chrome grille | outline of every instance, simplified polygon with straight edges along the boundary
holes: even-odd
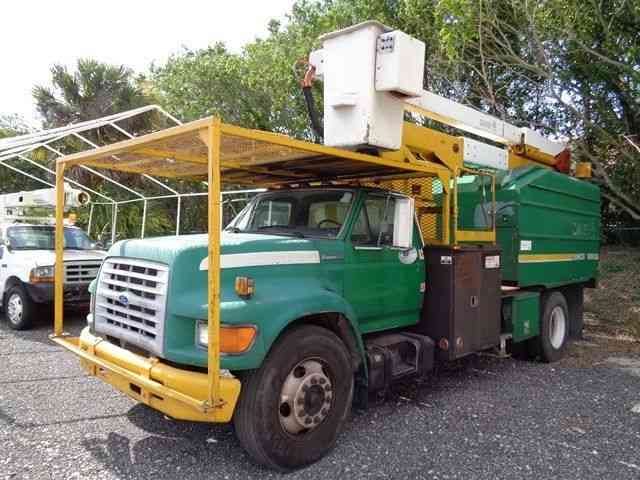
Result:
[[[96,333],[109,335],[156,354],[161,354],[168,282],[168,266],[159,263],[142,260],[118,257],[105,259],[102,267],[96,291],[94,314],[94,326]]]
[[[85,260],[81,261],[72,261],[64,263],[64,284],[84,284],[89,283],[95,279],[100,268],[101,262],[94,260]]]

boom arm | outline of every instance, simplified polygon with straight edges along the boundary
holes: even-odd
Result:
[[[549,140],[530,128],[520,128],[499,119],[495,117],[428,91],[424,90],[421,97],[405,99],[406,109],[417,113],[442,123],[510,147],[523,145],[535,148],[543,154],[555,157],[567,148],[566,143]]]
[[[324,81],[324,144],[330,146],[348,148],[371,146],[387,150],[400,150],[403,144],[402,135],[405,109],[506,146],[499,148],[469,139],[463,140],[475,151],[464,157],[481,163],[476,164],[502,169],[530,163],[552,167],[568,173],[569,155],[566,143],[549,140],[530,128],[521,128],[492,116],[423,89],[425,49],[424,43],[398,30],[392,30],[373,20],[321,36],[324,48],[310,53],[309,62],[313,73]]]

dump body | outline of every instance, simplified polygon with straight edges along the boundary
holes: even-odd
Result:
[[[597,277],[600,242],[600,192],[597,186],[554,171],[537,167],[527,167],[510,171],[499,178],[496,191],[497,241],[502,251],[502,272],[503,282],[521,287],[540,286],[550,288],[568,284],[596,282]]]

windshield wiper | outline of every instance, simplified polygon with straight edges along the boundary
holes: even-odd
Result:
[[[241,231],[238,227],[234,226],[230,227],[225,228],[225,231],[233,233],[241,233]]]
[[[289,230],[290,227],[286,225],[265,225],[263,226],[257,227],[256,232],[260,232],[261,230],[276,229],[281,229],[281,232],[273,232],[274,235],[293,236],[300,238],[306,238],[305,234],[299,231],[293,230]]]
[[[284,229],[288,229],[290,227],[287,225],[279,225],[273,224],[275,225],[266,225],[257,227],[257,230],[269,229],[276,228]]]

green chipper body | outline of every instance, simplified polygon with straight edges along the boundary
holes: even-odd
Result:
[[[503,283],[522,288],[540,286],[551,288],[569,284],[593,284],[597,280],[600,243],[600,191],[596,185],[550,170],[537,167],[526,167],[509,171],[497,179],[496,194],[496,211],[497,241],[501,248],[502,276]]]
[[[570,284],[593,284],[597,281],[600,244],[600,190],[593,184],[548,169],[537,167],[524,167],[501,173],[496,180],[496,235],[501,251],[502,283],[520,288],[535,287],[555,288]],[[460,191],[460,220],[466,224],[481,228],[487,217],[479,214],[482,208],[489,210],[488,204],[479,200],[478,186],[468,185]]]

